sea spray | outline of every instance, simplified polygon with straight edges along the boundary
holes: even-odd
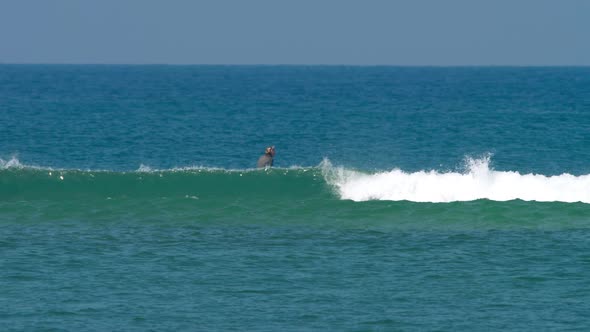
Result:
[[[20,162],[16,156],[11,156],[10,159],[6,160],[0,158],[0,170],[4,169],[15,168],[19,169],[24,167]]]

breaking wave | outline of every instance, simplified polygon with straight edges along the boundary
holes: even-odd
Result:
[[[570,174],[564,174],[553,176],[548,176],[540,174],[522,174],[516,171],[496,171],[490,168],[490,155],[478,159],[466,158],[466,172],[458,172],[420,171],[411,173],[398,169],[373,173],[367,173],[334,166],[326,159],[322,164],[322,172],[327,181],[342,199],[357,201],[382,200],[395,201],[431,202],[435,203],[479,200],[484,199],[499,201],[517,200],[547,202],[577,202],[590,203],[590,175],[575,176]]]
[[[315,199],[350,200],[358,202],[377,200],[382,201],[401,201],[443,203],[483,200],[502,201],[518,200],[543,202],[590,203],[590,175],[578,175],[565,174],[550,176],[539,174],[522,174],[517,171],[497,171],[490,167],[490,155],[479,158],[466,158],[464,172],[429,170],[409,172],[396,168],[385,171],[368,172],[333,165],[327,158],[318,167],[304,168],[300,167],[286,168],[230,170],[220,168],[186,167],[161,170],[141,164],[137,170],[125,172],[104,170],[72,170],[23,165],[18,159],[0,160],[0,197],[26,199],[43,198],[52,199],[61,197],[71,199],[82,197],[190,197],[195,198],[206,197],[218,199],[246,199],[274,200],[278,198],[311,200]]]

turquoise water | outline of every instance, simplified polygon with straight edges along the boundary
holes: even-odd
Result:
[[[0,326],[9,331],[286,330],[586,330],[590,323],[590,150],[590,68],[447,68],[246,66],[84,66],[0,65],[0,305]],[[266,145],[277,146],[275,169],[252,169]]]

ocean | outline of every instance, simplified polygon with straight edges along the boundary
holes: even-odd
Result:
[[[590,324],[590,67],[451,67],[68,65],[0,65],[0,330],[9,331],[367,331],[588,330]],[[255,169],[257,159],[272,144],[277,150],[273,168]]]

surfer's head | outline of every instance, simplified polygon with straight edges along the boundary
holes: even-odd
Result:
[[[274,146],[270,146],[265,149],[265,154],[273,156],[275,155],[275,148]]]

